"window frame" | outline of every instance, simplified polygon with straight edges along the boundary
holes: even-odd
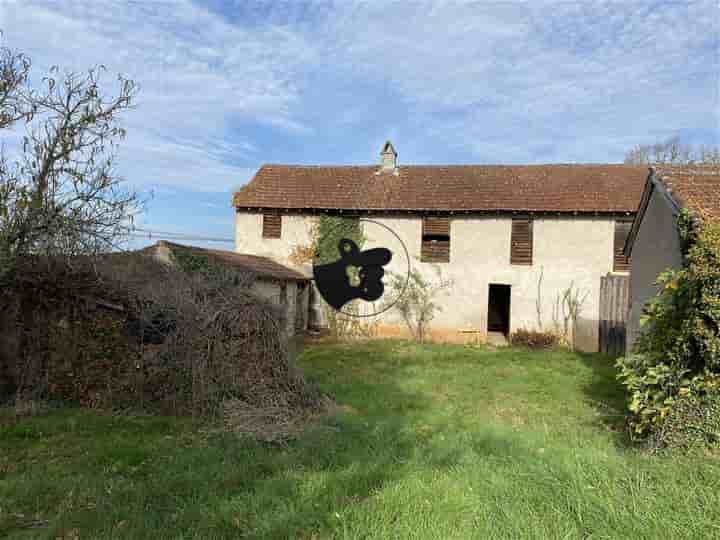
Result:
[[[443,216],[422,216],[421,244],[421,262],[429,263],[442,264],[451,262],[451,218]]]
[[[534,258],[534,218],[531,216],[514,216],[511,220],[510,257],[510,264],[516,266],[532,266]],[[527,223],[528,228],[527,235],[527,241],[516,238],[516,236],[522,234],[522,231],[518,230],[521,224]],[[525,247],[525,251],[529,251],[529,255],[524,255],[516,252],[516,249],[521,249]],[[527,243],[527,246],[522,245]]]
[[[262,238],[271,239],[278,239],[282,237],[282,215],[278,212],[264,212],[262,215]],[[276,219],[278,223],[273,223],[271,222]]]
[[[614,273],[625,273],[630,271],[631,258],[624,254],[624,248],[631,230],[634,218],[628,217],[619,217],[614,219],[613,226],[613,253],[612,268]],[[626,228],[624,240],[620,243],[623,245],[618,246],[618,233],[622,234],[618,229],[618,224],[622,224]]]

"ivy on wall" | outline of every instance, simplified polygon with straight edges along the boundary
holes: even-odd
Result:
[[[335,262],[340,256],[338,245],[341,239],[345,238],[353,240],[361,251],[366,241],[359,218],[329,215],[322,215],[312,227],[310,244],[294,246],[289,258],[294,264],[325,264]],[[352,301],[342,308],[345,313],[338,312],[323,302],[322,307],[329,332],[335,337],[341,338],[356,337],[369,337],[376,332],[376,322],[346,315],[358,311],[358,305]],[[358,271],[354,269],[351,274]]]
[[[320,217],[314,243],[314,254],[315,264],[323,264],[333,262],[339,258],[338,244],[341,239],[345,238],[353,240],[361,250],[366,240],[363,234],[361,223],[358,218],[349,218],[326,215]]]

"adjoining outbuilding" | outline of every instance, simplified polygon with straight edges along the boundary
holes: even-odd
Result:
[[[640,328],[640,319],[647,302],[660,291],[655,281],[660,273],[669,269],[680,269],[683,265],[682,245],[678,227],[678,217],[683,209],[689,211],[692,217],[698,220],[720,220],[720,172],[717,167],[699,166],[663,167],[653,168],[647,180],[636,217],[631,228],[625,248],[625,254],[631,260],[630,283],[630,309],[627,327],[627,353],[631,352]]]
[[[237,253],[223,250],[209,249],[184,245],[166,241],[158,241],[157,243],[143,250],[150,253],[163,262],[173,263],[178,254],[192,255],[206,258],[213,263],[234,268],[253,276],[254,280],[250,289],[259,296],[284,307],[286,319],[286,331],[288,336],[305,333],[308,326],[310,283],[311,278],[296,270],[283,265],[267,257]]]

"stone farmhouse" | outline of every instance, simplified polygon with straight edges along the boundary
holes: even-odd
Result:
[[[627,352],[631,351],[639,330],[639,321],[646,303],[657,294],[659,286],[654,283],[658,275],[668,269],[680,269],[683,264],[680,239],[677,224],[678,215],[683,208],[699,219],[720,220],[720,177],[717,168],[699,166],[687,167],[662,167],[651,170],[644,189],[636,218],[629,235],[625,251],[626,256],[631,257],[630,300],[630,311],[627,327]]]
[[[435,298],[441,309],[431,323],[431,338],[443,341],[462,341],[473,331],[483,340],[490,332],[510,333],[518,329],[553,329],[557,297],[571,285],[584,299],[573,338],[577,349],[598,351],[601,278],[611,273],[627,274],[629,267],[623,249],[648,176],[647,166],[580,164],[511,166],[497,165],[399,166],[394,147],[389,141],[382,147],[380,164],[364,166],[309,166],[268,164],[261,167],[250,182],[234,194],[236,252],[269,257],[284,265],[292,265],[292,251],[311,243],[314,224],[322,213],[369,218],[385,225],[400,236],[410,255],[412,266],[432,281],[438,271],[453,284]],[[379,316],[379,336],[397,336],[406,331],[399,316],[391,309]],[[391,240],[380,232],[365,230],[369,245],[386,245]],[[404,262],[395,256],[386,270],[402,273]],[[308,275],[307,267],[294,267]]]

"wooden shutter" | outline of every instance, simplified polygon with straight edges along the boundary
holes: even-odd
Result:
[[[423,218],[422,227],[421,262],[429,262],[436,263],[449,262],[450,258],[450,222],[449,218],[443,217],[429,217]]]
[[[614,258],[613,271],[617,272],[624,271],[630,271],[629,258],[624,255],[624,248],[632,226],[632,220],[628,219],[615,220],[614,241]]]
[[[281,215],[276,213],[264,213],[263,216],[263,225],[262,236],[265,238],[281,238]]]
[[[511,241],[511,246],[510,263],[520,265],[532,265],[533,251],[533,222],[531,218],[515,218],[512,220]]]
[[[450,236],[450,222],[449,218],[443,217],[425,217],[422,223],[423,228],[422,232],[423,236],[428,235]]]

